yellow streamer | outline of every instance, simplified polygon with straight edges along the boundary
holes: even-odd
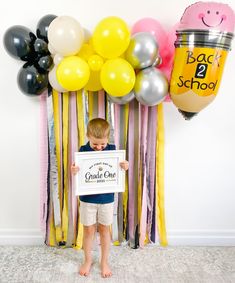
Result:
[[[166,233],[165,220],[164,196],[164,124],[163,107],[163,103],[162,103],[158,105],[157,104],[158,118],[157,136],[156,153],[156,185],[157,183],[156,197],[158,201],[157,210],[156,209],[157,213],[158,224],[160,243],[163,247],[168,245]]]
[[[50,215],[50,224],[49,239],[49,245],[52,246],[56,246],[55,233],[54,218],[54,211],[53,206],[51,200],[50,202],[50,206],[51,210]]]
[[[60,203],[60,212],[62,211],[62,207],[61,188],[61,168],[60,149],[60,123],[59,102],[59,95],[57,91],[53,89],[52,93],[53,101],[54,122],[54,124],[55,142],[56,146],[56,154],[58,173],[58,191]],[[59,227],[55,227],[56,237],[56,242],[58,243],[62,241],[62,231],[61,226],[57,226]]]
[[[83,145],[85,142],[85,136],[84,117],[84,112],[82,94],[82,90],[78,90],[80,91],[77,91],[77,113],[77,117],[78,123],[77,121],[78,126],[79,140],[79,146]],[[80,249],[82,248],[83,236],[83,226],[80,222],[80,220],[78,220],[78,229],[75,249]],[[79,209],[80,202],[78,197],[78,207]]]
[[[78,121],[77,123],[78,127],[79,139],[79,146],[85,144],[85,132],[86,130],[84,126],[84,110],[83,105],[82,90],[78,90],[80,91],[77,91],[77,114],[78,112],[77,117]]]
[[[93,114],[94,110],[93,112],[94,102],[94,93],[92,92],[88,92],[88,106],[89,116],[89,120],[93,119],[94,118],[96,117],[93,117]]]

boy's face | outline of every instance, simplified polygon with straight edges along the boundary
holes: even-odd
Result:
[[[90,143],[90,147],[96,151],[101,151],[106,147],[108,142],[108,138],[107,137],[101,138],[96,138],[92,136],[88,136],[89,141]]]

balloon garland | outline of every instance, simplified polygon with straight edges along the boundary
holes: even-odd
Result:
[[[88,91],[99,91],[103,89],[113,102],[123,104],[128,102],[135,97],[141,103],[147,106],[157,105],[166,98],[168,91],[168,79],[160,67],[167,64],[165,58],[168,52],[168,57],[172,57],[165,45],[166,33],[158,22],[154,19],[146,18],[134,24],[132,31],[120,17],[106,17],[99,22],[90,38],[85,35],[85,30],[76,19],[69,16],[63,16],[45,15],[39,22],[37,26],[37,37],[28,29],[22,26],[14,26],[8,29],[4,36],[4,45],[8,53],[16,58],[27,61],[19,72],[17,80],[20,90],[27,95],[40,95],[49,86],[61,93],[84,89]],[[148,88],[144,87],[148,84]]]
[[[126,23],[120,17],[106,17],[97,24],[92,35],[85,30],[76,19],[68,16],[45,15],[37,24],[37,36],[29,29],[23,26],[14,26],[8,29],[4,36],[4,45],[8,53],[15,58],[27,61],[19,71],[17,78],[19,88],[24,94],[33,96],[42,94],[49,84],[53,88],[61,93],[83,89],[90,91],[104,90],[113,102],[123,104],[129,102],[133,96],[142,104],[148,106],[156,105],[168,99],[168,81],[170,81],[170,96],[172,101],[187,120],[191,118],[213,101],[218,91],[228,51],[231,47],[235,22],[234,12],[228,5],[214,2],[198,2],[187,7],[179,23],[177,23],[167,35],[158,20],[151,18],[144,18],[137,21],[130,31]]]

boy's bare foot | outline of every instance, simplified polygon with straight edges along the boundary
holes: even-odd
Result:
[[[112,275],[111,269],[110,268],[108,264],[106,263],[101,263],[101,276],[104,278],[111,277]]]
[[[79,270],[79,274],[82,276],[88,276],[91,268],[92,262],[93,261],[85,261],[82,266],[81,266]]]

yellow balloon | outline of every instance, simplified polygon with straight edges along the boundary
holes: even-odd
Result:
[[[87,83],[89,79],[90,74],[90,70],[88,64],[82,59],[76,56],[68,56],[70,57],[65,57],[59,64],[56,71],[56,76],[59,83],[63,88],[68,90],[69,91],[73,91],[78,90],[84,87]]]
[[[95,54],[91,56],[90,56],[88,60],[88,64],[91,70],[94,71],[100,71],[102,66],[104,62],[103,58],[100,56]]]
[[[127,94],[133,89],[135,82],[135,72],[132,66],[125,60],[121,58],[117,58],[115,59],[111,59],[106,61],[103,66],[101,70],[101,83],[104,89],[109,95],[114,96],[123,96]]]
[[[93,48],[90,44],[84,43],[86,44],[83,44],[78,54],[76,55],[83,59],[87,61],[88,61],[89,57],[93,55],[95,52]]]
[[[117,57],[124,53],[128,46],[130,41],[130,33],[129,29],[127,25],[123,20],[118,17],[113,16],[105,18],[99,22],[94,31],[92,39],[92,44],[97,54],[98,54],[105,58],[112,59]]]
[[[96,72],[92,71],[91,70],[89,80],[87,84],[86,84],[84,88],[86,89],[84,90],[93,91],[97,91],[102,89],[102,86],[100,80],[100,71]]]

